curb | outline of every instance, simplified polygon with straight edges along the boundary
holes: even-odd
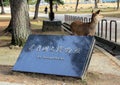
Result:
[[[120,67],[120,60],[119,60],[114,56],[113,56],[105,50],[102,48],[96,45],[95,44],[95,48],[97,48],[99,50],[108,57],[111,59],[109,60],[112,60],[116,65]]]

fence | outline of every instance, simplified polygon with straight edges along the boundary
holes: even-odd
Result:
[[[117,42],[117,37],[118,39],[117,32],[117,21],[113,20],[110,20],[109,23],[106,19],[102,19],[104,20],[101,20],[101,22],[99,22],[97,27],[96,30],[97,28],[96,32],[96,36],[106,39],[110,41]],[[91,21],[91,18],[83,17],[74,16],[70,15],[65,15],[65,22],[69,24],[71,24],[73,21],[78,20],[82,21],[82,22],[86,23]]]
[[[95,37],[97,42],[96,43],[97,45],[103,48],[109,52],[113,55],[116,55],[114,56],[119,55],[120,55],[120,44],[117,43],[120,43],[120,41],[117,41],[120,40],[120,39],[118,39],[118,34],[117,36],[118,32],[117,34],[118,30],[117,25],[117,21],[113,20],[107,21],[109,20],[104,19],[103,20],[99,22],[97,27],[96,30],[97,28],[96,32],[96,36]],[[91,20],[91,18],[83,17],[73,16],[69,15],[65,15],[65,23],[70,24],[75,20],[80,20],[85,23],[92,21]]]
[[[111,41],[117,42],[117,21],[114,20],[111,20],[109,23],[106,19],[104,19],[101,21],[101,24],[100,23],[98,23],[98,29],[96,34],[97,34],[97,36],[104,38],[103,38]],[[104,34],[103,34],[104,31]],[[101,26],[100,26],[101,25]],[[109,27],[109,28],[108,27]],[[114,28],[114,29],[113,29]]]

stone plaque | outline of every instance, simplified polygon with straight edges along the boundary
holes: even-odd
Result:
[[[88,36],[77,36],[53,35],[30,35],[16,63],[13,68],[13,71],[30,72],[47,74],[51,74],[65,76],[69,76],[74,77],[83,78],[86,73],[91,57],[91,55],[94,45],[95,41],[94,37]]]
[[[42,31],[61,31],[61,21],[53,20],[55,21],[44,20],[43,22]]]

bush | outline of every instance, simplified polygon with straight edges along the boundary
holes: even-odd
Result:
[[[4,6],[8,6],[9,4],[9,0],[3,0],[4,2]]]
[[[37,3],[35,2],[38,0],[29,0],[29,5],[33,5]]]

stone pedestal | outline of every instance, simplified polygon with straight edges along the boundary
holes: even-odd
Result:
[[[61,31],[61,21],[57,21],[57,20],[54,21],[44,20],[43,23],[42,31]]]

